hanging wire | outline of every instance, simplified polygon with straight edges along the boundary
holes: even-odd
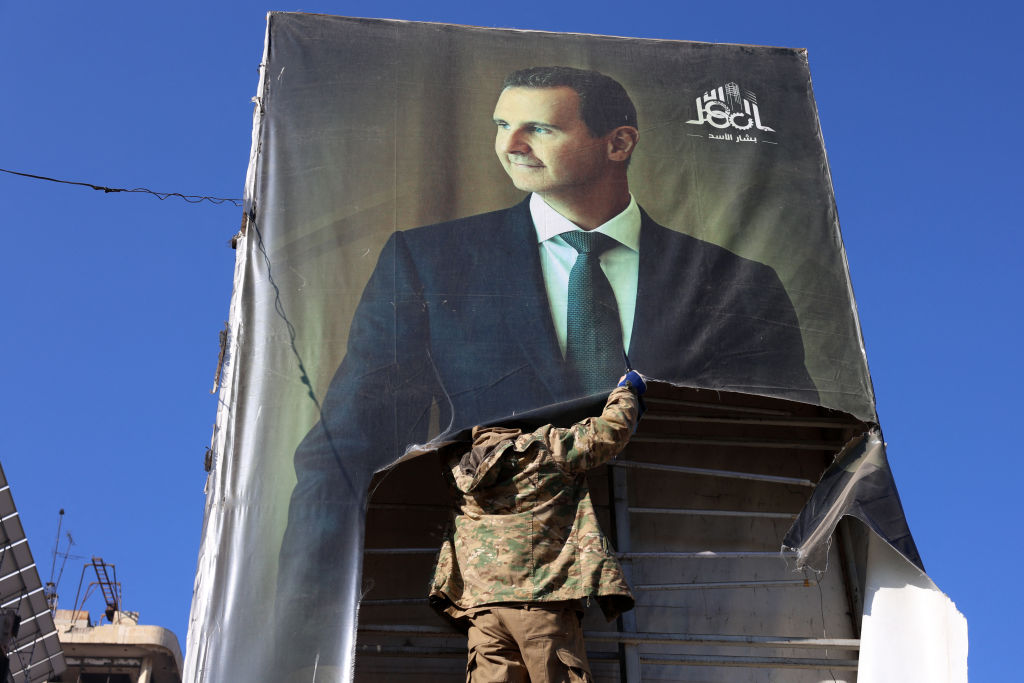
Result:
[[[163,200],[172,197],[180,198],[190,203],[200,203],[205,200],[217,205],[230,203],[237,207],[242,207],[242,200],[238,198],[227,198],[181,194],[176,192],[159,192],[144,188],[115,188],[89,183],[64,180],[1,168],[0,171],[13,175],[52,182],[63,184],[82,186],[107,193],[117,193],[121,192],[134,193],[146,193]]]

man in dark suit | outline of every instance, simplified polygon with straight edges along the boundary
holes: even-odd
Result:
[[[353,582],[351,561],[339,555],[359,547],[340,542],[365,498],[366,484],[359,476],[391,464],[411,444],[425,442],[433,408],[442,432],[452,432],[590,394],[606,395],[622,372],[621,350],[649,377],[688,386],[771,395],[815,402],[818,396],[805,368],[798,321],[784,288],[771,268],[657,224],[639,208],[629,191],[626,169],[639,138],[635,108],[621,84],[602,74],[563,67],[542,67],[515,72],[507,78],[495,108],[496,154],[516,187],[532,195],[511,208],[393,234],[383,250],[353,319],[346,355],[329,388],[318,422],[294,454],[297,474],[281,556],[279,595],[320,613]],[[585,256],[572,232],[602,233],[599,280],[607,295],[600,306],[612,335],[581,355],[572,270]],[[339,614],[341,631],[350,618]],[[317,637],[326,637],[321,622]]]

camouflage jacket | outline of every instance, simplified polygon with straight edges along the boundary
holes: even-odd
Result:
[[[625,387],[612,391],[600,417],[588,418],[566,429],[546,425],[531,433],[505,428],[473,428],[473,449],[448,459],[450,481],[456,493],[456,507],[447,537],[439,553],[430,594],[431,606],[457,619],[467,611],[485,604],[559,601],[595,597],[609,620],[633,607],[634,602],[619,563],[596,518],[586,479],[586,471],[610,461],[625,447],[639,417],[636,397]]]

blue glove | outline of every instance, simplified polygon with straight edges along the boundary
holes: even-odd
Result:
[[[619,387],[628,387],[632,392],[638,396],[640,396],[644,394],[646,390],[646,384],[642,376],[634,370],[629,370],[623,379],[618,384]]]

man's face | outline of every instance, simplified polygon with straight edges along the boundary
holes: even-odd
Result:
[[[503,166],[517,188],[524,191],[555,195],[590,185],[610,169],[607,142],[604,137],[594,137],[580,117],[578,94],[569,87],[541,88],[511,87],[502,92],[495,107],[494,121],[497,126],[495,150]]]

